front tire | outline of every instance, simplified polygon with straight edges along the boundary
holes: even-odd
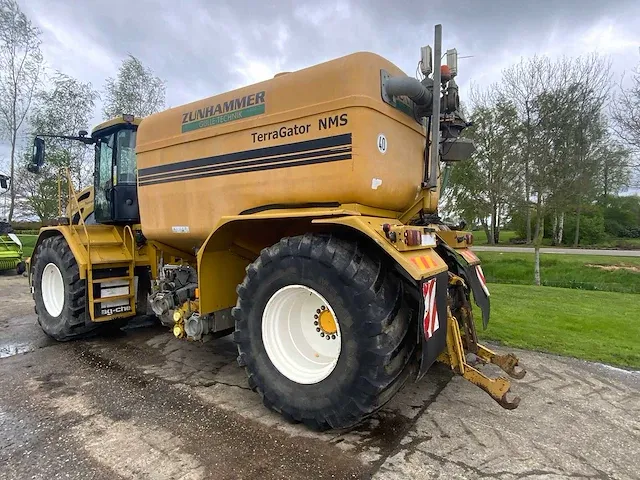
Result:
[[[45,333],[58,341],[66,341],[87,336],[97,330],[101,325],[89,323],[86,305],[86,293],[85,280],[80,278],[78,265],[64,237],[60,236],[45,238],[38,247],[35,253],[35,262],[33,266],[33,295],[38,322]]]
[[[291,421],[304,423],[315,430],[351,427],[381,408],[401,387],[416,364],[417,326],[415,311],[409,307],[403,282],[378,254],[370,251],[364,243],[345,241],[331,235],[306,235],[284,239],[263,251],[257,260],[247,267],[247,276],[238,288],[238,300],[233,312],[236,323],[234,338],[239,351],[238,363],[245,368],[251,388],[259,392],[265,405]]]

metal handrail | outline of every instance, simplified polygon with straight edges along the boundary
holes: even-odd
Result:
[[[90,240],[87,228],[85,223],[80,209],[79,202],[75,189],[73,186],[71,175],[68,167],[63,167],[67,178],[68,186],[68,195],[69,199],[73,198],[78,214],[79,218],[79,222],[82,226],[87,240],[87,250],[88,262],[91,263],[90,248]],[[69,209],[69,221],[71,226],[72,222],[71,209]]]
[[[132,260],[134,268],[135,268],[135,238],[131,228],[129,224],[124,226],[124,232],[128,232],[129,236],[131,239],[132,248],[131,250]],[[126,247],[126,242],[125,245]]]

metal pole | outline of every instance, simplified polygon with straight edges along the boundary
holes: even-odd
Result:
[[[61,175],[60,170],[59,168],[57,178],[58,198],[58,218],[62,217],[61,195]]]
[[[437,188],[437,167],[439,159],[440,125],[440,101],[441,79],[442,36],[442,24],[435,25],[434,51],[433,90],[433,102],[431,137],[432,137],[430,160],[430,170],[427,187],[430,188]]]

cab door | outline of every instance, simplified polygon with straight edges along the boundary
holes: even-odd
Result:
[[[128,124],[104,133],[98,139],[96,145],[96,159],[94,185],[95,190],[94,194],[95,204],[94,209],[96,222],[103,224],[129,224],[139,222],[139,211],[137,193],[137,165],[135,152],[136,132],[136,126]]]

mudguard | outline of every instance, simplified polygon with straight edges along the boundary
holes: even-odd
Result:
[[[448,272],[444,271],[436,275],[424,279],[420,282],[419,325],[419,333],[422,346],[422,355],[417,380],[422,378],[446,347],[447,329],[447,306]]]
[[[438,253],[446,260],[449,265],[454,264],[458,267],[458,274],[464,277],[472,292],[475,303],[482,311],[483,328],[487,329],[490,313],[490,302],[489,298],[490,294],[486,284],[484,274],[480,265],[480,260],[469,248],[458,249],[454,249],[442,242],[438,247]]]

